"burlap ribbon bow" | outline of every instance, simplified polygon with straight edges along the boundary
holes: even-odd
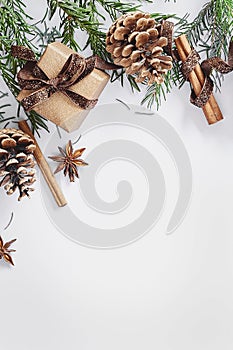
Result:
[[[27,61],[23,68],[17,73],[18,82],[21,89],[32,90],[31,94],[21,100],[21,103],[26,111],[30,111],[36,106],[47,100],[53,94],[58,91],[62,92],[65,95],[76,105],[83,109],[90,109],[94,107],[98,100],[96,99],[90,100],[70,90],[70,87],[79,82],[94,70],[94,68],[105,70],[116,69],[118,66],[106,62],[97,56],[92,56],[87,59],[76,53],[71,54],[65,63],[59,74],[55,78],[49,79],[43,71],[38,67],[36,58],[32,50],[23,46],[12,46],[11,51],[13,56]]]

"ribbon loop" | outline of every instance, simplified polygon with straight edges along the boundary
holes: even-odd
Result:
[[[192,90],[190,98],[190,102],[196,106],[200,108],[202,108],[206,104],[210,97],[213,91],[213,87],[214,85],[212,80],[208,77],[206,77],[201,91],[199,95],[197,97],[196,95],[193,90]]]
[[[222,74],[226,74],[233,71],[233,41],[231,41],[229,47],[228,62],[225,61],[218,57],[213,57],[205,60],[201,63],[201,67],[205,76],[205,81],[202,88],[200,93],[197,97],[192,89],[190,98],[190,102],[201,109],[206,104],[210,97],[213,91],[214,85],[213,81],[210,77],[213,68]],[[199,54],[193,49],[192,49],[185,62],[182,63],[182,72],[186,80],[189,80],[189,75],[193,70],[200,59]]]
[[[60,85],[64,87],[72,86],[78,79],[85,70],[86,68],[87,62],[86,64],[86,59],[82,57],[77,54],[71,54],[58,75],[58,78],[60,78]]]

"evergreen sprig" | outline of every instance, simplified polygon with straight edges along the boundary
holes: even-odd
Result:
[[[184,27],[188,35],[190,41],[196,46],[200,45],[202,51],[204,51],[207,57],[220,56],[226,59],[227,58],[229,43],[230,40],[233,35],[233,0],[213,0],[204,5],[204,6],[192,23],[188,23],[186,27]]]
[[[3,79],[14,96],[16,97],[20,90],[16,78],[18,62],[11,56],[11,46],[13,44],[26,46],[36,50],[36,46],[32,43],[37,38],[38,30],[37,26],[29,24],[32,18],[26,11],[25,4],[20,0],[0,0],[0,31],[1,35],[0,40],[0,71]],[[45,120],[35,112],[26,113],[32,125],[32,129],[38,132],[41,127],[48,130]]]
[[[140,6],[133,3],[124,3],[120,1],[86,0],[63,0],[59,1],[53,0],[46,0],[49,8],[49,21],[58,12],[60,19],[59,31],[62,33],[62,42],[75,50],[83,50],[89,45],[95,55],[96,54],[105,59],[109,58],[105,48],[105,40],[107,28],[104,28],[104,24],[109,18],[112,22],[121,14],[138,10]],[[80,47],[77,38],[78,29],[87,33],[87,39],[84,47]],[[150,0],[146,1],[150,3]]]

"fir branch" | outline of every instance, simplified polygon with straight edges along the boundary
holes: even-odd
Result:
[[[199,43],[207,57],[219,56],[223,55],[223,58],[227,58],[229,42],[233,34],[233,0],[212,0],[206,4],[193,21],[186,26],[186,32],[190,40],[196,47]]]
[[[121,14],[127,13],[128,12],[132,12],[136,11],[140,9],[140,5],[136,5],[132,3],[123,3],[119,1],[111,1],[97,0],[97,4],[98,2],[110,17],[112,21],[115,21],[117,17]],[[147,1],[150,2],[152,1]]]
[[[0,42],[0,71],[2,77],[12,94],[16,97],[20,90],[16,78],[18,63],[11,55],[10,50],[13,44],[26,46],[35,50],[36,47],[32,43],[38,34],[38,28],[34,25],[30,25],[29,22],[33,19],[28,14],[24,3],[20,0],[0,0],[0,31],[1,35]],[[42,118],[37,114],[31,111],[28,116],[34,130],[38,131],[42,127],[48,129]]]
[[[105,38],[105,33],[101,29],[102,24],[99,19],[99,14],[95,5],[88,1],[83,2],[79,1],[74,1],[64,0],[60,1],[48,0],[48,7],[50,8],[49,19],[51,19],[55,14],[58,11],[60,19],[60,24],[59,29],[62,34],[62,42],[70,47],[75,50],[83,50],[77,42],[76,37],[78,30],[86,32],[88,37],[85,46],[91,45],[90,46],[94,53],[99,55],[102,57],[106,57],[104,46]]]
[[[109,17],[113,21],[121,14],[138,10],[141,6],[133,3],[117,1],[89,0],[63,0],[59,1],[55,0],[46,0],[49,8],[49,21],[58,12],[60,19],[60,24],[59,29],[62,34],[62,42],[75,50],[84,50],[88,45],[92,49],[93,53],[105,59],[109,59],[109,55],[106,51],[105,47],[106,27],[104,30],[104,24]],[[77,36],[80,30],[86,32],[87,38],[85,45],[82,48],[77,42]],[[151,2],[150,0],[146,0],[145,2]]]

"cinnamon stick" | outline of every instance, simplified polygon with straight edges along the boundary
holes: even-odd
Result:
[[[220,109],[212,93],[210,97],[210,98],[202,109],[209,124],[213,124],[223,119],[223,117]],[[200,94],[205,80],[205,77],[201,68],[199,64],[196,64],[196,65],[193,70],[189,75],[189,79],[192,85],[194,91],[197,97]],[[182,62],[185,62],[188,56],[191,51],[191,48],[187,39],[185,35],[184,34],[175,39],[175,41],[180,58],[181,58]]]
[[[20,129],[31,136],[32,137],[34,141],[36,146],[36,150],[34,151],[34,155],[38,165],[50,189],[53,196],[57,203],[59,207],[66,206],[67,202],[49,166],[37,142],[33,134],[32,133],[30,128],[25,120],[23,120],[18,123]]]

